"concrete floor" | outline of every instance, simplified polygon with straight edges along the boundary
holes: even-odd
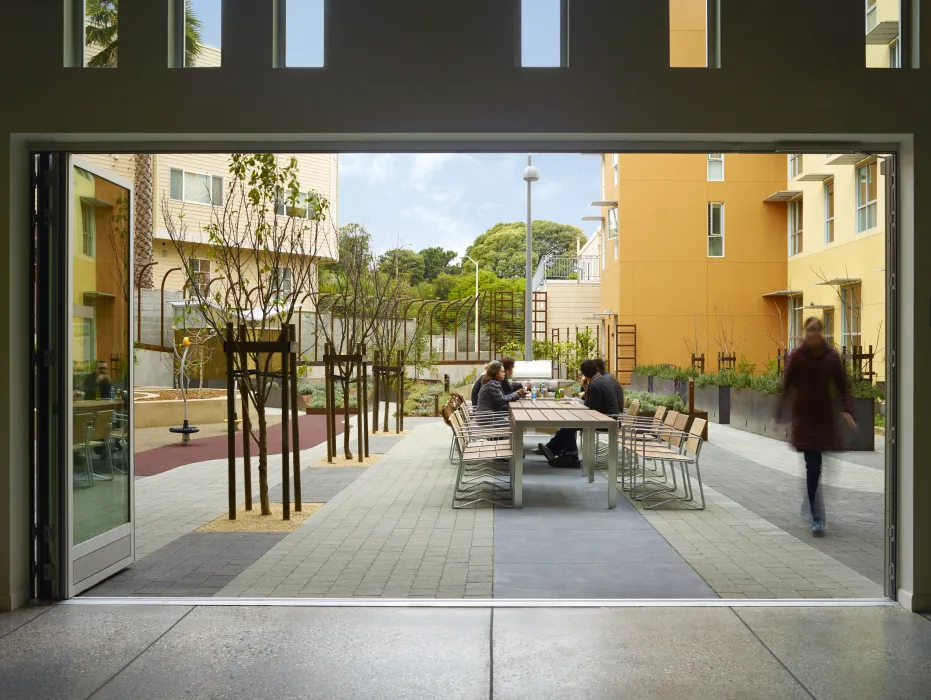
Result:
[[[4,698],[233,698],[431,698],[520,699],[568,698],[759,699],[815,698],[843,700],[926,697],[931,680],[931,621],[896,607],[827,608],[695,607],[612,608],[365,608],[62,605],[0,614],[0,695]]]

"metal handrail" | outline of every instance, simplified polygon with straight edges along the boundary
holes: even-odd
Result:
[[[600,260],[598,256],[544,256],[541,260],[533,280],[535,291],[546,280],[570,280],[580,282],[591,282],[600,280]]]

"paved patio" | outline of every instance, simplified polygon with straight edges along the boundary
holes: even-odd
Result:
[[[804,469],[797,455],[782,443],[714,424],[701,458],[707,505],[706,511],[645,510],[621,497],[616,510],[604,508],[605,477],[599,473],[591,485],[579,470],[556,470],[534,455],[527,455],[523,510],[482,507],[455,511],[450,507],[455,469],[448,461],[449,430],[439,419],[410,420],[407,437],[372,436],[370,451],[386,455],[369,469],[307,467],[303,471],[304,501],[327,504],[292,533],[233,538],[225,534],[207,538],[193,530],[224,513],[226,505],[226,460],[197,463],[137,481],[137,564],[90,591],[88,595],[208,595],[254,597],[613,598],[881,597],[883,572],[883,452],[829,458],[824,478],[829,534],[814,540],[800,509],[804,496]],[[270,488],[273,498],[280,493],[280,456],[270,456]],[[324,444],[302,451],[302,464],[311,464],[326,453]]]

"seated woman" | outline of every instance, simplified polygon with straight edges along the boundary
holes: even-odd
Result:
[[[486,370],[481,379],[482,383],[475,408],[476,415],[485,414],[499,414],[507,410],[507,404],[518,399],[526,393],[526,389],[520,389],[506,394],[502,388],[502,384],[505,380],[506,374],[502,362],[493,361],[486,365]]]
[[[506,356],[502,358],[501,363],[505,372],[505,377],[501,382],[502,392],[506,395],[520,390],[523,386],[518,382],[510,382],[514,372],[515,361],[513,357]],[[484,373],[478,377],[473,385],[471,392],[471,398],[473,409],[477,408],[478,402],[478,396],[482,386],[485,374]],[[487,371],[488,365],[483,369]]]

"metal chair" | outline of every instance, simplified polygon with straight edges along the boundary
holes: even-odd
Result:
[[[109,475],[102,475],[92,470],[93,477],[100,480],[111,481],[114,477],[114,472],[110,436],[113,420],[114,411],[99,411],[94,414],[92,429],[88,443],[88,453],[92,463],[95,450],[103,450],[109,469]]]
[[[89,447],[90,436],[92,429],[92,414],[84,413],[73,414],[73,432],[72,436],[73,450],[73,457],[81,456],[84,466],[83,481],[77,478],[78,474],[77,468],[72,468],[74,486],[78,488],[91,488],[94,484]]]
[[[513,456],[510,442],[502,439],[500,431],[494,428],[490,431],[474,426],[464,426],[458,413],[453,413],[451,419],[454,447],[458,465],[452,503],[452,507],[458,509],[486,502],[496,506],[513,507],[502,500],[502,496],[510,494],[513,471]],[[509,462],[505,471],[494,466],[502,460]]]

